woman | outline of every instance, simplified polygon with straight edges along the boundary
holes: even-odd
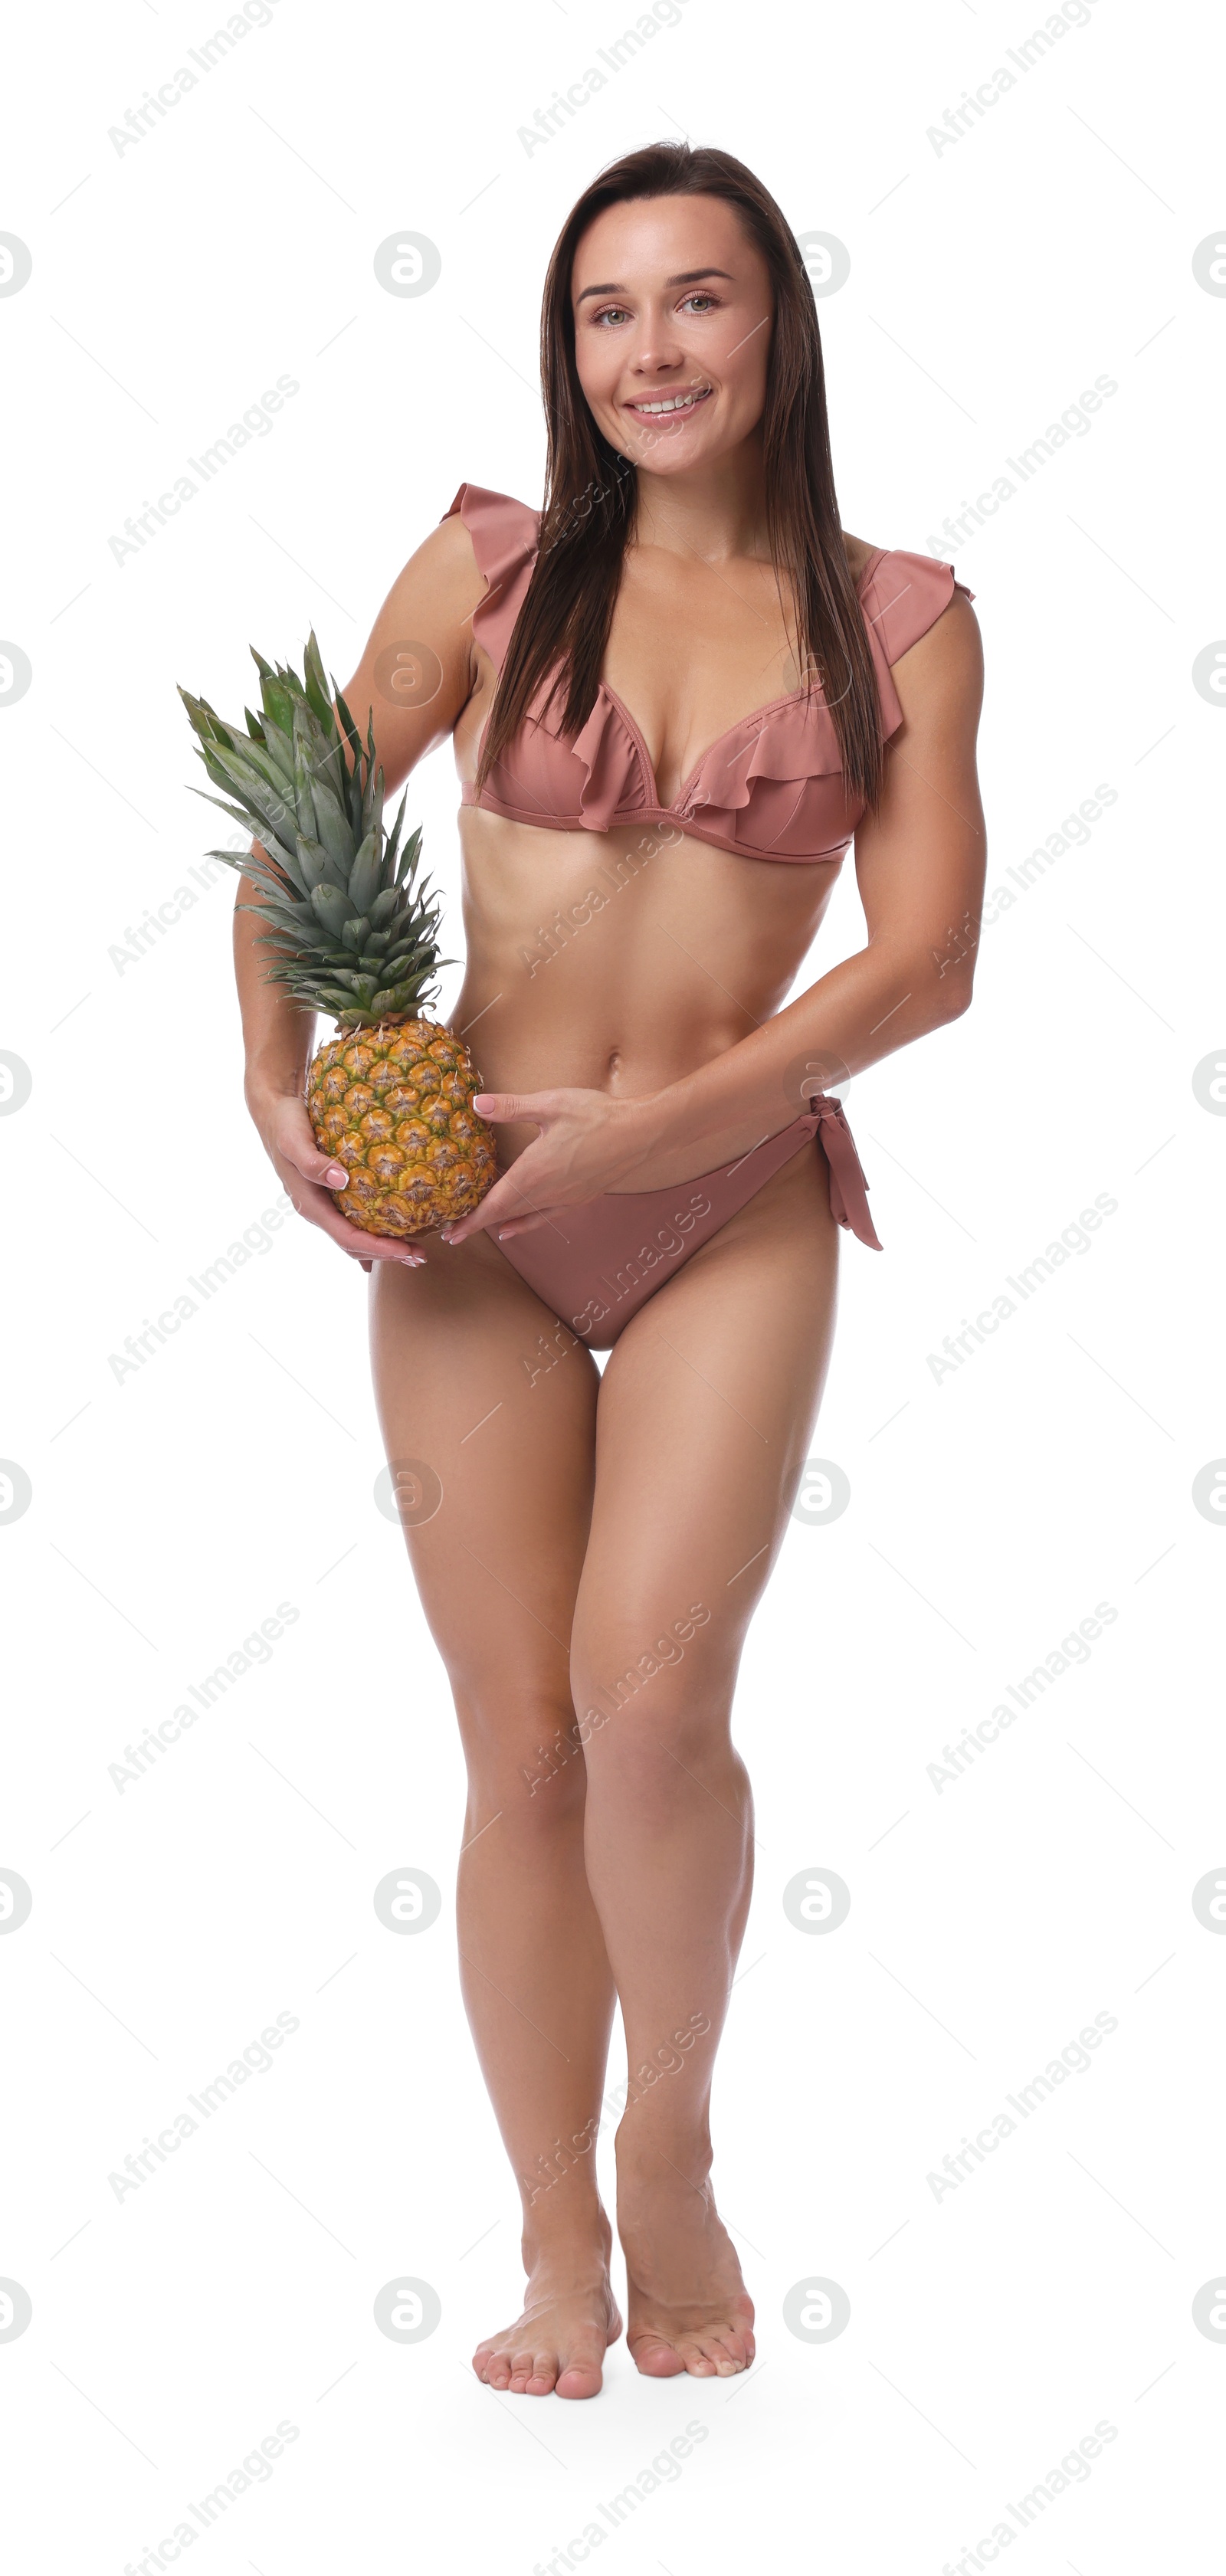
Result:
[[[780,211],[753,175],[724,153],[665,144],[629,156],[587,190],[562,233],[546,285],[542,347],[549,454],[545,513],[468,485],[395,582],[345,697],[374,716],[389,788],[449,735],[460,767],[467,971],[453,1014],[493,1087],[477,1104],[499,1127],[503,1174],[476,1211],[410,1246],[371,1240],[337,1214],[301,1101],[311,1030],[267,983],[250,912],[236,915],[251,1113],[298,1210],[372,1271],[373,1369],[389,1457],[428,1462],[442,1483],[442,1508],[406,1534],[420,1595],[454,1692],[471,1782],[457,1895],[467,2011],[524,2205],[523,2316],[478,2347],[474,2368],[493,2389],[581,2398],[599,2389],[604,2348],[620,2331],[594,2156],[614,1998],[622,2008],[632,2083],[615,2143],[630,2347],[640,2372],[733,2375],[753,2360],[752,2307],[710,2189],[710,2079],[751,1890],[751,1792],[728,1727],[741,1644],[789,1517],[827,1369],[835,1309],[839,1219],[876,1243],[850,1133],[827,1089],[966,1009],[985,861],[973,747],[982,685],[977,621],[949,567],[841,533],[829,456],[820,345],[808,277]],[[853,834],[868,941],[784,1008]],[[428,704],[389,707],[375,666],[405,647],[437,683]]]

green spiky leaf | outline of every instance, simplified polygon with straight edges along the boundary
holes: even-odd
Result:
[[[259,845],[251,853],[215,852],[218,858],[247,878],[256,899],[243,907],[258,916],[268,979],[310,1008],[329,1011],[351,1030],[390,1014],[404,1017],[433,997],[437,975],[439,907],[427,881],[418,882],[421,828],[402,838],[407,799],[402,797],[390,836],[384,826],[384,780],[375,751],[372,709],[364,745],[351,711],[333,680],[334,716],[316,640],[312,631],[301,677],[291,666],[272,666],[251,648],[261,684],[262,716],[245,709],[246,733],[232,729],[208,702],[179,690],[210,785],[219,794],[197,789]]]
[[[347,888],[353,860],[352,825],[328,783],[317,775],[312,783],[311,794],[316,823],[316,835]]]
[[[333,941],[340,941],[348,914],[347,897],[337,888],[326,883],[317,885],[312,889],[311,903],[318,919],[324,926]]]
[[[333,679],[336,709],[342,724],[356,766],[360,768],[362,753],[361,742],[352,716],[340,690]]]
[[[326,737],[334,737],[336,729],[315,633],[312,628],[309,636],[304,658],[304,673],[305,693],[309,704]]]
[[[348,894],[355,911],[360,914],[369,914],[380,886],[380,859],[377,848],[376,836],[373,831],[366,835],[355,858],[348,880]]]
[[[384,887],[369,907],[369,914],[374,927],[382,928],[395,914],[400,899],[398,889],[393,883]]]
[[[283,683],[270,671],[262,678],[261,697],[266,720],[270,720],[285,737],[292,737],[293,721],[293,699]]]

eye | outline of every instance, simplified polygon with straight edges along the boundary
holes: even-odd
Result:
[[[686,306],[701,306],[710,310],[717,309],[718,299],[707,290],[694,290],[692,294],[684,299],[682,309]]]
[[[594,323],[598,325],[626,318],[626,308],[616,307],[602,308],[591,317]]]

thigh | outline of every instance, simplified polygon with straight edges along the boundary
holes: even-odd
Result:
[[[388,1457],[409,1501],[401,1516],[422,1606],[465,1715],[520,1703],[529,1711],[542,1697],[569,1712],[568,1658],[572,1616],[588,1534],[593,1486],[598,1375],[590,1353],[556,1319],[491,1244],[480,1237],[456,1249],[430,1242],[424,1269],[376,1263],[371,1279],[371,1336],[375,1394]]]
[[[797,1155],[637,1313],[620,1337],[605,1368],[598,1408],[595,1496],[574,1629],[575,1695],[640,1655],[652,1661],[656,1645],[703,1612],[689,1657],[712,1683],[721,1674],[729,1695],[744,1635],[781,1540],[805,1459],[830,1357],[837,1296],[839,1230],[831,1214],[825,1160],[810,1146]]]

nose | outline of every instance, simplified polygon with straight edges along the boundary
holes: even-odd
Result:
[[[639,376],[658,378],[685,365],[685,353],[672,313],[665,304],[658,307],[646,305],[640,320],[630,363],[632,372]]]

